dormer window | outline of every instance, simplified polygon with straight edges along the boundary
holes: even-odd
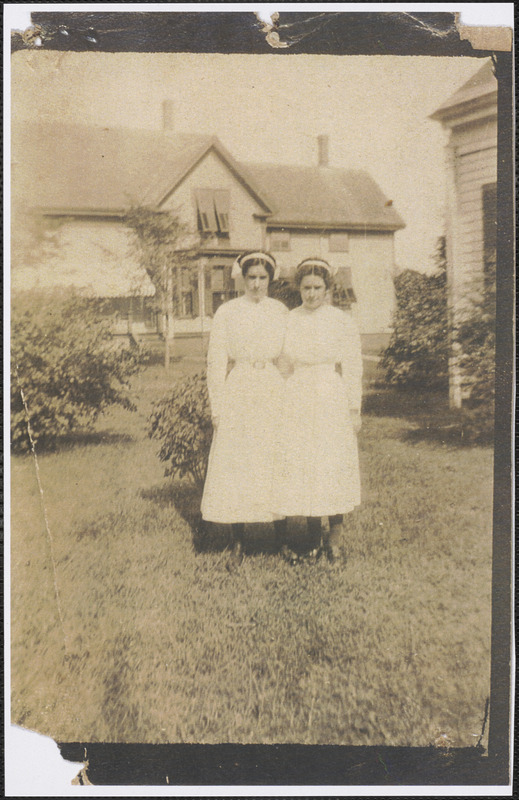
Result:
[[[225,189],[196,189],[195,194],[197,207],[198,223],[199,230],[203,233],[208,234],[213,234],[219,236],[229,236],[229,217],[230,195],[229,190]]]
[[[219,189],[214,191],[213,195],[217,221],[218,225],[218,233],[224,235],[229,233],[229,208],[230,202],[229,191],[224,189]]]

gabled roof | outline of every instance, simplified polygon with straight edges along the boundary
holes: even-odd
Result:
[[[209,150],[214,149],[233,172],[236,178],[250,190],[266,213],[270,208],[262,190],[249,183],[248,176],[221,144],[216,137],[208,136],[87,126],[45,123],[13,127],[12,137],[13,165],[13,181],[32,206],[48,211],[98,213],[122,213],[132,204],[159,205]]]
[[[275,207],[274,213],[267,218],[267,224],[319,227],[323,226],[383,230],[395,230],[405,227],[405,223],[391,205],[369,173],[363,170],[351,170],[327,167],[295,166],[264,164],[246,164],[248,171],[258,184],[268,187],[269,196]]]
[[[33,123],[12,128],[13,189],[29,206],[53,214],[121,215],[133,204],[161,205],[179,184],[209,151],[215,151],[234,176],[255,198],[268,224],[389,230],[403,228],[405,224],[368,173],[361,170],[265,164],[245,164],[236,161],[216,137],[155,131],[119,129],[77,125]]]
[[[493,103],[497,103],[497,81],[493,72],[492,66],[492,62],[489,60],[484,63],[482,67],[436,110],[430,117],[437,120],[442,120],[457,114],[465,108],[475,104],[477,105]]]

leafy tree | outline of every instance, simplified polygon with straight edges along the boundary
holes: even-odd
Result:
[[[450,346],[449,335],[445,238],[440,237],[434,258],[437,269],[430,275],[411,270],[404,270],[395,278],[396,306],[392,335],[388,346],[383,354],[382,365],[388,382],[400,388],[418,387],[444,390],[448,385],[448,363]]]
[[[142,266],[146,271],[156,290],[156,299],[162,322],[162,330],[165,341],[165,366],[169,368],[170,356],[170,341],[173,330],[174,320],[179,311],[183,281],[187,274],[190,285],[197,276],[198,270],[196,260],[198,240],[190,229],[181,219],[178,211],[165,211],[146,206],[138,206],[130,209],[123,220],[132,233],[132,248]]]
[[[89,300],[70,293],[56,291],[51,293],[27,292],[13,298],[11,337],[11,435],[13,450],[18,451],[29,450],[32,441],[43,447],[54,445],[63,436],[83,428],[90,428],[101,413],[114,404],[129,409],[134,409],[128,391],[128,378],[141,367],[145,360],[145,354],[138,346],[122,347],[115,346],[109,319],[103,316],[101,302]]]
[[[14,204],[12,217],[11,254],[11,264],[14,269],[24,266],[37,267],[44,261],[56,255],[60,248],[60,230],[68,219],[61,216],[59,219],[30,212],[25,209],[21,212],[18,206]]]
[[[199,374],[179,380],[172,391],[155,403],[149,421],[149,436],[160,441],[159,460],[168,463],[164,474],[181,477],[190,475],[196,485],[203,486],[212,437],[212,427],[210,410],[205,373]]]

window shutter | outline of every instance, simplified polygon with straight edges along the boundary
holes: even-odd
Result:
[[[220,233],[229,233],[229,218],[230,196],[229,190],[225,189],[219,189],[213,191],[214,199],[214,204],[216,212],[216,217]]]
[[[200,224],[202,232],[217,232],[217,224],[214,206],[213,195],[213,191],[209,189],[197,189],[195,193]]]

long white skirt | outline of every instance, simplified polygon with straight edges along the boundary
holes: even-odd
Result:
[[[283,389],[285,384],[277,368],[270,362],[266,362],[264,368],[254,368],[250,363],[236,363],[226,380],[221,414],[218,427],[213,436],[201,508],[203,519],[220,523],[249,522],[270,522],[278,517],[273,513],[272,480]]]
[[[274,512],[284,516],[322,516],[348,513],[360,504],[360,479],[357,438],[351,423],[345,383],[332,364],[297,367],[286,384],[274,483]]]

